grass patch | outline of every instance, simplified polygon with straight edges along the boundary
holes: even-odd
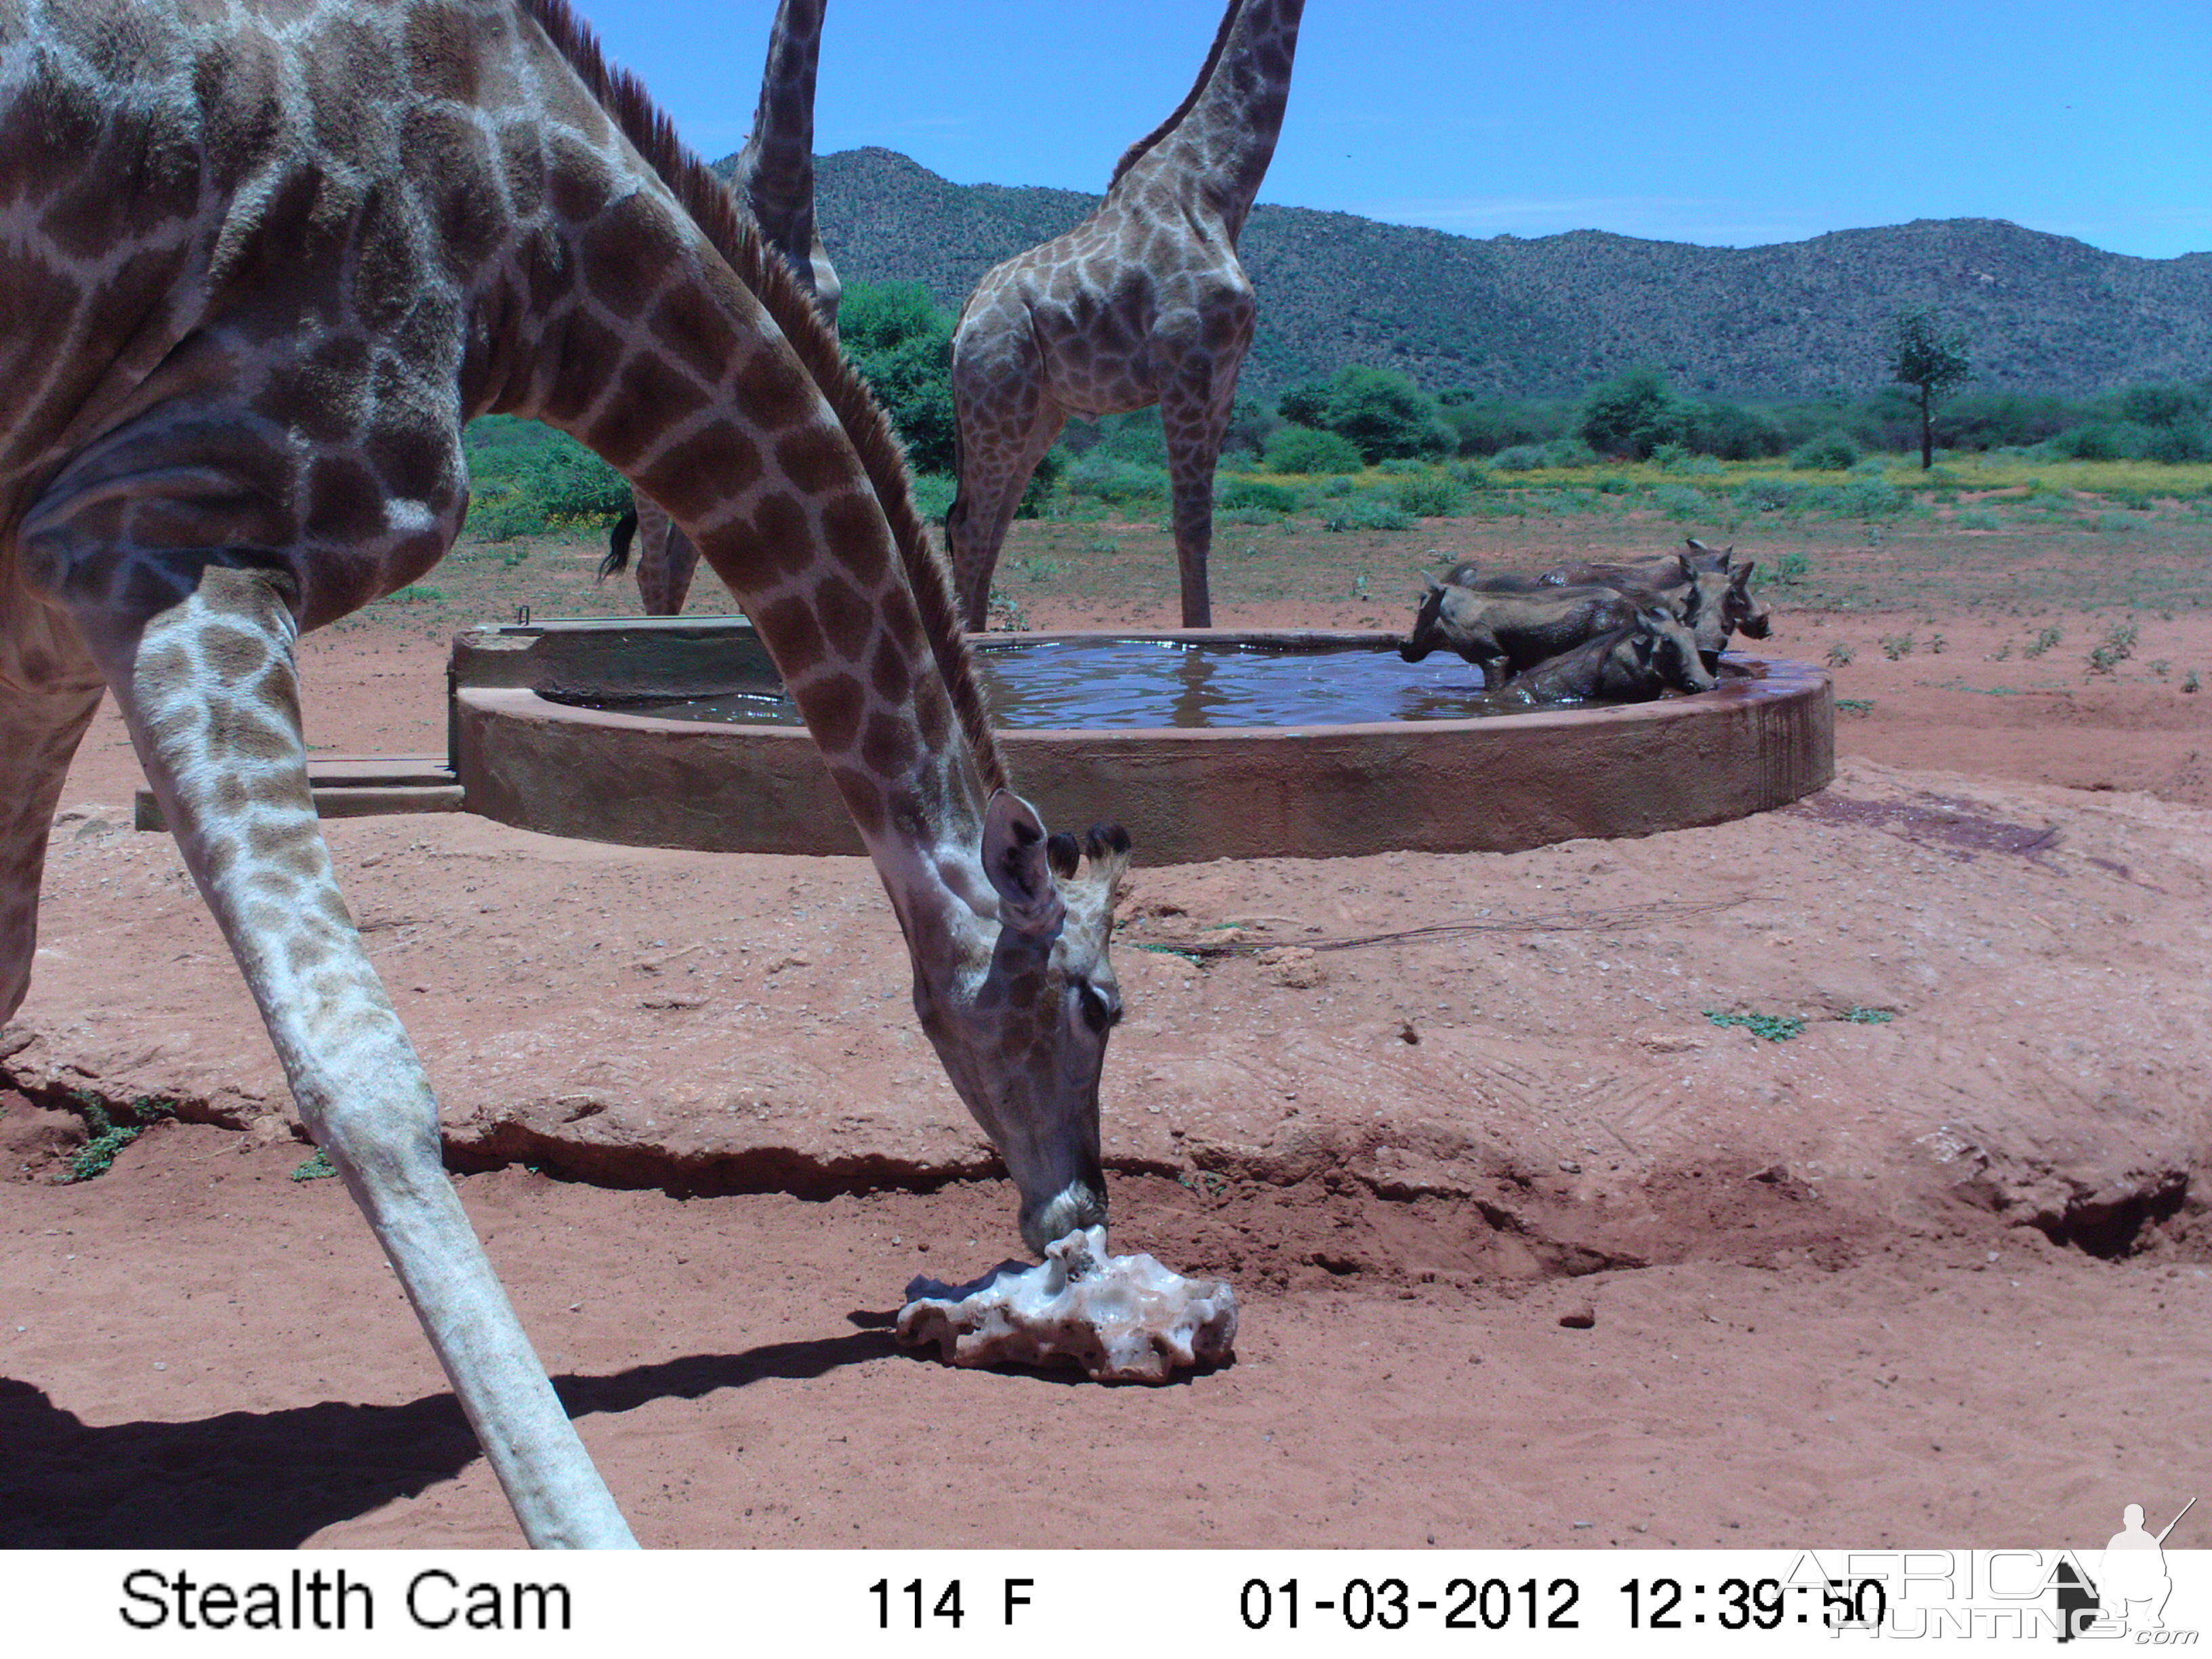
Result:
[[[125,1109],[132,1121],[117,1124],[101,1103],[91,1094],[79,1090],[71,1094],[71,1102],[91,1132],[88,1141],[73,1154],[68,1170],[56,1179],[64,1185],[94,1180],[111,1169],[117,1156],[155,1122],[174,1115],[175,1103],[164,1097],[146,1097],[132,1102]]]
[[[299,1182],[336,1177],[338,1173],[331,1163],[325,1152],[319,1148],[290,1173],[289,1180]]]
[[[1705,1015],[1716,1027],[1735,1027],[1750,1030],[1753,1036],[1772,1042],[1790,1041],[1802,1035],[1807,1022],[1799,1016],[1753,1013],[1737,1014],[1706,1010]]]

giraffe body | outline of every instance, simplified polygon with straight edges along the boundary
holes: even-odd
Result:
[[[293,647],[298,635],[415,580],[447,550],[465,510],[461,424],[480,412],[535,416],[574,434],[666,507],[747,610],[791,687],[883,878],[910,951],[917,1012],[960,1093],[1008,1163],[1031,1248],[1104,1217],[1096,1097],[1107,1033],[1120,1009],[1105,945],[1126,836],[1052,837],[1006,785],[945,578],[908,495],[896,439],[800,289],[632,82],[610,70],[562,0],[0,0],[0,268],[11,303],[0,327],[0,1020],[23,1000],[48,823],[72,751],[104,690],[116,696],[153,790],[253,993],[303,1115],[378,1236],[533,1544],[627,1544],[630,1534],[560,1406],[443,1173],[434,1096],[340,897],[307,782]]]
[[[1071,414],[1091,417],[1159,405],[1170,465],[1183,626],[1211,625],[1209,576],[1212,477],[1257,313],[1253,288],[1237,256],[1237,241],[1280,133],[1304,0],[1231,0],[1194,89],[1168,121],[1124,155],[1102,204],[1076,228],[988,271],[963,309],[953,345],[952,374],[959,453],[958,490],[945,532],[968,627],[985,627],[992,574],[1024,486]]]
[[[813,185],[813,102],[826,0],[780,0],[772,30],[754,122],[736,161],[730,189],[752,215],[769,247],[781,255],[834,332],[842,286],[822,242],[816,221]],[[699,553],[666,513],[643,495],[637,495],[630,514],[617,527],[600,576],[618,574],[629,559],[629,537],[635,536],[640,605],[647,615],[672,616],[681,613],[696,575]]]

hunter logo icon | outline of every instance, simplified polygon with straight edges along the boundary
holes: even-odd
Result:
[[[2100,1621],[2110,1621],[2116,1632],[2163,1631],[2162,1612],[2172,1589],[2163,1556],[2162,1543],[2197,1501],[2193,1496],[2162,1531],[2154,1536],[2145,1529],[2142,1507],[2130,1504],[2123,1510],[2123,1528],[2109,1540],[2089,1582],[2084,1584],[2065,1565],[2059,1569],[2057,1595],[2063,1627],[2059,1641],[2071,1641]]]

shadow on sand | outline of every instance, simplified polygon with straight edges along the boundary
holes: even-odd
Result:
[[[136,1422],[90,1427],[33,1385],[0,1376],[0,1548],[283,1548],[297,1547],[321,1528],[449,1480],[481,1453],[453,1395],[444,1392],[397,1406],[325,1403],[269,1413],[233,1413],[195,1422]],[[556,1376],[555,1384],[572,1416],[625,1412],[662,1398],[690,1399],[771,1378],[807,1379],[899,1352],[888,1330],[865,1328],[840,1337],[763,1346],[737,1354],[688,1356],[600,1376]]]

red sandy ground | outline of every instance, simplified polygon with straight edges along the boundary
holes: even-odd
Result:
[[[1129,938],[1346,936],[1504,909],[1728,900],[1619,935],[1530,933],[1322,956],[1317,973],[1119,952],[1132,1015],[1109,1059],[1106,1116],[1115,1179],[1116,1245],[1237,1282],[1246,1310],[1235,1364],[1164,1389],[1105,1389],[1040,1374],[960,1372],[896,1351],[885,1328],[911,1273],[963,1279],[1014,1250],[1008,1189],[993,1180],[814,1199],[615,1190],[507,1166],[456,1179],[614,1492],[647,1544],[848,1546],[2092,1544],[2129,1500],[2166,1514],[2201,1486],[2212,1428],[2212,1254],[2190,1177],[2207,1149],[2208,696],[2177,690],[2212,653],[2204,612],[2142,613],[2133,661],[2093,677],[2081,659],[2118,615],[1997,587],[1871,610],[1833,591],[1784,608],[1775,648],[1819,661],[1840,641],[1844,775],[1827,801],[1711,831],[1516,854],[1139,869]],[[103,714],[70,781],[32,999],[11,1031],[130,1091],[232,1086],[254,1129],[161,1125],[93,1182],[53,1182],[76,1120],[0,1091],[0,1543],[505,1546],[513,1523],[378,1253],[334,1182],[299,1182],[265,1041],[167,842],[116,829],[137,774],[112,714]],[[865,865],[565,848],[455,817],[334,824],[337,860],[372,943],[452,1109],[492,1110],[533,1066],[582,1077],[639,1113],[728,1074],[835,1100],[904,1088],[951,1125],[958,1113],[913,1036],[894,933]],[[366,624],[305,642],[311,738],[328,753],[435,753],[446,618],[386,605]],[[1111,568],[1025,600],[1035,625],[1164,619],[1171,574],[1131,538]],[[632,958],[744,938],[781,965],[729,970],[701,1012],[641,1012]],[[1326,592],[1231,585],[1223,622],[1348,625],[1401,612],[1332,576]],[[1804,1011],[1817,1023],[1786,1046],[1709,1026],[1703,1007]],[[1336,539],[1307,553],[1372,570],[1377,595],[1407,586],[1407,553]],[[1820,547],[1823,579],[1879,586],[1896,548]],[[535,587],[581,606],[582,549],[539,550]],[[1494,552],[1526,532],[1453,526],[1459,551]],[[1455,1151],[1420,1139],[1459,1103],[1469,1133]],[[2055,544],[2017,554],[2021,578],[2081,556]],[[1626,544],[1564,531],[1535,556]],[[1887,1026],[1837,1023],[1853,1005],[1896,1010]],[[1478,1175],[1418,1176],[1428,1156]],[[2050,624],[2064,647],[2020,654]]]

